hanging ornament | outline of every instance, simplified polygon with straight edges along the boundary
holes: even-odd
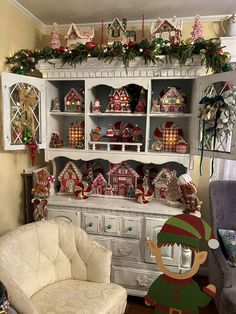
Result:
[[[36,155],[36,151],[38,150],[38,144],[35,138],[33,137],[32,137],[27,144],[27,147],[31,155],[32,166],[34,166],[35,159]]]
[[[224,52],[223,56],[224,60],[225,64],[226,63],[230,62],[231,58],[231,54],[228,52]]]

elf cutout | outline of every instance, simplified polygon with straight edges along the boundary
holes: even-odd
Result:
[[[145,298],[145,303],[150,306],[155,306],[154,314],[195,314],[199,313],[198,308],[207,306],[207,305],[215,295],[216,289],[214,285],[210,284],[206,286],[201,290],[197,284],[193,281],[192,277],[198,272],[200,265],[205,262],[208,253],[205,251],[199,251],[199,243],[201,239],[205,239],[207,241],[210,248],[215,249],[220,245],[214,237],[211,227],[202,219],[192,215],[184,214],[179,214],[168,219],[157,236],[157,244],[151,240],[148,241],[148,246],[151,251],[156,257],[156,263],[159,269],[163,274],[158,277],[151,285]],[[176,244],[187,247],[193,251],[193,261],[191,269],[184,273],[173,273],[164,265],[161,254],[161,247],[165,245],[173,245]]]

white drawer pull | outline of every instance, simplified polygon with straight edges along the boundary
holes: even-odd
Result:
[[[126,256],[128,255],[133,251],[127,247],[123,248],[120,248],[119,246],[118,251],[119,251],[121,255]]]

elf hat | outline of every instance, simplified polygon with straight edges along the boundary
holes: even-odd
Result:
[[[202,219],[198,217],[192,215],[186,214],[181,214],[172,217],[168,219],[157,236],[157,241],[160,245],[168,243],[174,243],[181,244],[188,247],[199,248],[200,240],[204,239],[208,241],[209,248],[214,249],[218,248],[219,244],[218,240],[215,239],[213,232],[209,224]]]

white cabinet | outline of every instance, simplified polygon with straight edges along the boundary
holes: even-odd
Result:
[[[126,71],[118,65],[106,64],[94,58],[89,60],[86,64],[78,65],[73,69],[67,66],[62,66],[58,60],[52,60],[52,63],[39,63],[39,69],[43,74],[44,79],[34,78],[2,72],[3,101],[4,105],[4,140],[6,149],[12,149],[25,148],[24,142],[27,124],[31,124],[31,130],[42,147],[46,146],[45,153],[46,162],[62,156],[75,160],[79,159],[88,160],[100,158],[116,163],[129,159],[147,163],[155,161],[161,163],[174,161],[189,167],[190,154],[200,154],[201,130],[199,126],[198,112],[199,102],[206,93],[208,87],[219,81],[235,84],[235,74],[232,72],[196,78],[203,70],[198,59],[180,68],[176,63],[166,65],[164,62],[160,67],[144,65],[140,60],[133,62]],[[145,89],[146,105],[145,112],[135,113],[133,104],[131,112],[106,112],[109,101],[109,94],[111,90],[123,87],[130,88],[130,85]],[[182,129],[184,138],[188,144],[187,153],[177,153],[173,151],[154,151],[151,146],[155,140],[155,130],[170,121]],[[179,87],[185,92],[187,101],[184,112],[152,113],[152,101],[160,97],[162,91],[169,87]],[[115,125],[119,124],[124,126],[129,123],[140,126],[143,140],[139,142],[132,141],[116,140],[104,137],[109,124]],[[84,93],[84,102],[82,110],[78,112],[69,112],[64,109],[64,97],[72,87]],[[68,137],[69,127],[72,123],[84,125],[83,145],[78,148],[71,147]],[[53,132],[59,132],[63,143],[61,147],[49,147],[50,140]],[[222,156],[223,147],[214,147],[205,140],[205,150],[215,150],[215,157]],[[235,159],[234,139],[227,146],[225,157]],[[97,141],[90,136],[92,130],[97,127],[101,129],[102,140]],[[101,113],[92,112],[92,107],[96,98],[101,99]],[[60,102],[60,111],[51,111],[51,103],[57,97]],[[31,99],[34,103],[19,101],[19,96]],[[131,95],[135,99],[135,94]]]
[[[81,227],[96,241],[113,252],[111,281],[123,285],[131,295],[143,296],[152,282],[160,273],[157,267],[154,256],[153,257],[147,247],[147,240],[152,239],[156,241],[158,233],[167,219],[173,215],[181,214],[182,210],[168,207],[165,203],[155,200],[147,205],[142,205],[130,200],[116,200],[91,197],[86,201],[82,201],[66,196],[59,196],[55,195],[48,198],[49,219],[54,218],[67,219],[76,223]],[[188,270],[191,265],[191,250],[184,250],[179,246],[168,247],[163,248],[164,262],[171,271],[179,273]]]
[[[134,62],[130,62],[127,72],[120,64],[105,63],[93,57],[86,62],[73,68],[62,64],[57,60],[51,60],[50,63],[40,62],[38,67],[44,79],[28,77],[6,73],[2,73],[4,128],[5,149],[24,149],[25,137],[29,136],[28,127],[40,144],[41,148],[45,147],[45,161],[53,161],[54,176],[58,176],[68,160],[81,161],[99,160],[103,163],[119,163],[123,161],[146,164],[151,163],[160,166],[165,163],[174,162],[174,167],[181,167],[182,174],[188,170],[192,154],[201,154],[203,142],[205,155],[217,157],[236,159],[236,127],[230,137],[229,141],[214,141],[212,135],[202,141],[202,126],[198,119],[199,103],[203,96],[209,96],[209,91],[214,91],[213,96],[220,95],[221,91],[231,84],[236,85],[236,76],[234,72],[199,77],[204,71],[198,58],[190,61],[180,68],[178,63],[153,65],[146,65],[137,58]],[[83,201],[70,197],[57,195],[57,182],[55,182],[55,194],[48,199],[48,218],[66,219],[79,225],[97,241],[113,251],[112,270],[112,280],[125,286],[130,294],[144,295],[150,284],[159,274],[154,257],[147,248],[147,239],[156,240],[158,232],[169,217],[181,213],[181,209],[171,208],[161,201],[154,200],[147,205],[138,204],[133,200],[91,197]],[[107,112],[111,90],[123,88],[134,90],[144,91],[146,106],[144,112],[134,112],[137,105],[136,93],[132,93],[131,111]],[[156,112],[152,109],[153,103],[167,87],[175,87],[184,91],[186,95],[186,105],[183,112]],[[163,249],[164,262],[172,271],[181,272],[190,268],[191,262],[191,252],[178,246],[170,246]],[[181,153],[173,150],[159,150],[155,142],[157,134],[164,135],[163,125],[171,124],[176,138],[181,134],[188,143],[187,151]],[[82,92],[84,101],[80,103],[82,109],[75,113],[64,109],[64,97],[73,88]],[[106,133],[110,123],[114,131],[126,131],[127,124],[131,130],[137,125],[141,129],[142,137],[137,140],[126,140],[117,135],[111,139]],[[85,130],[80,135],[80,145],[71,145],[77,135],[72,132],[68,138],[70,125],[78,125]],[[61,145],[54,147],[50,144],[52,133],[61,134]],[[101,99],[101,112],[92,112],[92,106],[97,98]],[[57,97],[60,102],[60,111],[51,110],[51,103]],[[99,127],[101,137],[91,137],[92,130]]]

